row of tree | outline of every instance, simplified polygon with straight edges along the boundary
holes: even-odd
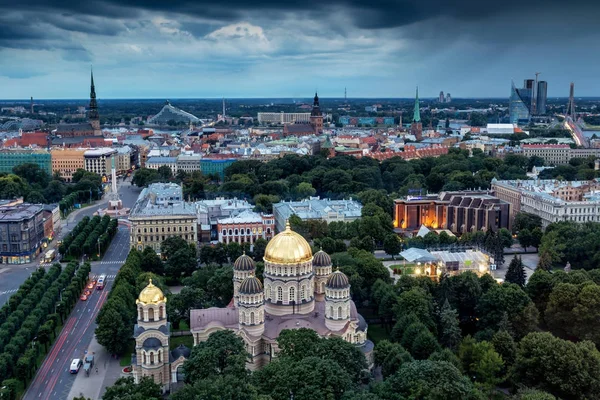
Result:
[[[63,257],[77,259],[85,254],[92,259],[97,259],[101,254],[105,252],[116,233],[118,228],[118,221],[105,214],[105,217],[95,216],[92,218],[84,217],[64,239],[59,247],[59,251]]]
[[[121,356],[126,350],[130,342],[137,316],[136,307],[136,300],[139,294],[148,284],[150,279],[162,290],[165,295],[170,295],[162,277],[151,272],[144,272],[144,268],[149,269],[144,263],[147,259],[143,254],[135,249],[132,249],[123,265],[119,271],[105,303],[98,314],[96,321],[98,325],[95,332],[98,343],[104,346],[109,353]]]
[[[7,398],[14,398],[16,385],[14,379],[20,379],[25,386],[27,382],[34,374],[37,366],[39,345],[43,346],[44,351],[48,350],[48,346],[55,338],[55,332],[64,315],[68,314],[76,302],[87,281],[90,270],[89,262],[80,268],[78,263],[73,262],[68,264],[62,272],[60,264],[54,264],[35,285],[29,294],[10,315],[0,329],[0,339],[3,343],[0,358],[0,378]]]

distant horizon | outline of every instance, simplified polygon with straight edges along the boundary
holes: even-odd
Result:
[[[198,100],[224,101],[233,100],[284,100],[312,102],[312,97],[211,97],[124,97],[104,98],[98,97],[97,102],[109,101],[138,100],[153,101],[157,101]],[[368,100],[389,100],[414,101],[414,97],[348,97],[347,101]],[[440,103],[440,105],[452,105],[453,101],[476,100],[499,100],[508,101],[508,96],[506,97],[453,97],[451,103]],[[34,101],[85,101],[89,102],[89,98],[37,98],[33,97]],[[31,98],[16,99],[12,98],[0,98],[0,102],[20,102],[29,103]],[[575,96],[575,99],[589,100],[600,99],[600,95],[596,96]],[[319,96],[319,100],[332,100],[341,101],[345,99],[344,97],[325,97]],[[548,96],[547,100],[568,100],[568,96],[560,97]],[[437,97],[425,97],[419,96],[420,100],[430,101],[439,99]]]

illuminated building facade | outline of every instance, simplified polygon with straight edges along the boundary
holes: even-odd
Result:
[[[417,232],[422,225],[432,229],[447,229],[456,234],[479,231],[496,231],[502,228],[510,229],[510,204],[495,197],[488,191],[471,192],[443,192],[438,195],[432,195],[395,200],[394,211],[394,225],[397,232]]]

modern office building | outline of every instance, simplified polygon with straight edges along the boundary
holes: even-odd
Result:
[[[40,252],[44,237],[44,218],[42,206],[23,203],[9,206],[0,206],[0,263],[5,264],[23,264],[33,262],[36,256]]]
[[[515,124],[526,123],[530,120],[531,90],[526,88],[516,88],[513,81],[511,87],[511,93],[509,99],[509,107],[510,123]]]
[[[51,174],[52,170],[51,153],[45,150],[21,149],[2,149],[0,152],[0,172],[7,173],[13,173],[13,168],[19,165],[29,163],[36,164],[43,170]]]
[[[542,115],[546,113],[547,95],[547,82],[545,81],[540,81],[538,82],[537,91],[537,96],[536,101],[537,107],[536,114],[538,115]]]
[[[171,183],[155,183],[142,190],[130,213],[129,219],[131,223],[130,236],[130,247],[142,250],[148,246],[160,253],[161,242],[172,236],[178,236],[190,243],[197,244],[197,219],[194,205],[183,202],[183,195],[181,186]]]
[[[84,158],[85,170],[95,173],[101,176],[108,176],[112,168],[113,157],[116,157],[117,150],[110,148],[99,148],[97,149],[87,150],[84,154]]]
[[[415,233],[423,226],[433,229],[446,229],[456,234],[479,231],[497,231],[502,228],[510,229],[510,203],[495,197],[493,192],[487,191],[466,191],[464,192],[443,192],[438,195],[421,196],[395,200],[394,213],[394,225],[398,233]]]
[[[320,197],[312,197],[299,201],[282,202],[273,204],[273,209],[277,231],[280,232],[285,228],[286,222],[292,215],[296,215],[303,220],[322,220],[328,223],[336,221],[349,222],[353,221],[361,217],[362,205],[351,198],[347,200],[340,200],[320,199]]]
[[[195,124],[201,122],[199,118],[174,106],[170,104],[169,100],[167,100],[163,108],[159,112],[159,113],[148,119],[147,123],[150,125],[167,125],[171,122],[177,124]]]
[[[85,169],[84,154],[90,149],[54,148],[51,151],[52,169],[52,173],[58,172],[66,182],[71,182],[74,173],[79,169]]]
[[[492,179],[492,188],[498,197],[512,204],[514,208],[520,211],[538,215],[542,221],[542,227],[546,228],[550,223],[562,221],[570,221],[582,223],[587,222],[600,222],[600,184],[599,180],[585,181],[530,180],[508,180],[500,181]]]

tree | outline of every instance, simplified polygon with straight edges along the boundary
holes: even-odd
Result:
[[[461,340],[461,332],[459,324],[458,315],[457,311],[451,307],[447,299],[446,299],[440,313],[440,343],[444,346],[454,350],[456,350]]]
[[[262,261],[266,247],[268,242],[264,239],[260,238],[254,242],[253,253],[255,262],[256,261]]]
[[[541,218],[536,215],[524,212],[520,212],[515,215],[513,226],[513,232],[518,233],[522,230],[526,229],[530,231],[534,230],[536,228],[542,228]]]
[[[525,390],[520,390],[514,398],[514,400],[557,400],[555,396],[543,391],[532,389],[523,389]]]
[[[243,254],[243,252],[242,248],[239,243],[235,242],[230,242],[232,243],[227,244],[227,252],[230,262],[232,263],[239,257]]]
[[[148,246],[143,249],[142,256],[141,269],[146,272],[150,272],[161,276],[164,272],[164,267],[163,263],[160,258],[156,253],[154,249]]]
[[[575,314],[572,312],[576,304],[580,289],[578,286],[570,283],[560,283],[555,286],[550,294],[549,294],[545,312],[545,320],[548,327],[555,335],[565,338],[569,338],[573,333],[573,329],[576,323]]]
[[[242,379],[235,376],[224,375],[196,381],[193,385],[189,384],[185,385],[170,396],[169,400],[195,400],[199,399],[206,400],[257,400],[258,396],[256,388],[246,379]]]
[[[211,378],[221,375],[230,375],[242,378],[246,375],[245,365],[247,357],[247,353],[242,339],[230,331],[218,331],[211,334],[207,341],[200,343],[193,347],[190,357],[183,365],[186,383],[190,384],[204,379]]]
[[[177,252],[179,250],[185,247],[187,248],[188,246],[187,242],[182,238],[178,236],[172,236],[161,242],[161,256],[167,259]]]
[[[400,368],[403,364],[408,363],[414,361],[414,360],[410,353],[404,349],[401,345],[395,343],[391,345],[391,346],[388,352],[385,356],[381,362],[381,371],[384,378],[394,375]]]
[[[547,252],[545,251],[540,251],[539,254],[539,258],[537,266],[537,269],[539,269],[547,271],[551,271],[553,262],[552,256]]]
[[[525,290],[536,306],[542,317],[545,313],[545,312],[549,298],[553,288],[552,275],[547,270],[538,268],[530,277],[527,283]]]
[[[549,333],[530,333],[521,340],[518,347],[517,356],[512,376],[516,384],[528,387],[536,387],[560,398],[567,399],[595,399],[600,388],[600,354],[592,342],[586,341],[575,343],[557,338]]]
[[[335,361],[314,356],[310,356],[297,361],[287,361],[280,359],[276,359],[263,368],[255,372],[252,377],[255,385],[258,389],[260,394],[267,395],[272,400],[288,400],[292,397],[296,400],[329,399],[340,399],[345,392],[351,388],[352,381],[349,375]]]
[[[415,337],[412,343],[411,349],[411,353],[415,359],[420,360],[428,359],[433,353],[439,351],[441,349],[435,337],[431,332],[427,330],[423,330]]]
[[[501,373],[504,367],[504,362],[499,354],[491,347],[486,349],[479,354],[478,355],[476,363],[472,366],[472,370],[476,377],[476,379],[487,392],[491,392],[503,379]]]
[[[131,332],[128,328],[130,325],[125,323],[121,314],[118,310],[114,308],[107,302],[103,307],[97,318],[97,327],[95,333],[98,343],[104,346],[110,354],[121,354],[126,348]]]
[[[318,354],[318,347],[319,337],[314,330],[306,328],[297,329],[283,330],[278,337],[279,356],[294,360],[299,360],[305,357]]]
[[[493,336],[491,341],[495,351],[501,356],[504,362],[506,367],[511,367],[515,361],[517,348],[514,340],[512,336],[508,332],[504,330],[500,330]]]
[[[520,256],[515,255],[511,261],[508,268],[507,272],[505,276],[505,281],[519,285],[520,287],[524,287],[526,282],[526,276],[525,269]]]
[[[385,237],[383,244],[383,248],[386,253],[392,255],[392,259],[396,255],[400,253],[402,249],[402,244],[400,240],[396,234],[390,234]]]
[[[541,241],[543,237],[543,233],[541,229],[542,228],[536,227],[531,231],[530,244],[532,246],[538,249],[541,243]]]
[[[138,384],[135,384],[132,377],[122,378],[117,379],[114,385],[107,388],[101,400],[139,400],[143,399],[148,400],[162,400],[162,393],[160,385],[154,383],[153,379],[149,377],[143,377]]]
[[[509,248],[512,246],[513,242],[513,238],[511,232],[507,229],[503,228],[499,230],[498,234],[501,240],[503,248]]]
[[[408,398],[415,399],[455,399],[478,400],[483,399],[480,393],[466,377],[462,375],[458,369],[449,362],[438,362],[427,360],[422,360],[403,364],[397,372],[375,388],[375,393],[385,400],[396,400]]]
[[[538,316],[538,312],[533,303],[520,286],[509,283],[504,284],[493,287],[481,296],[480,300],[477,306],[477,313],[479,317],[478,325],[482,329],[490,329],[494,331],[498,330],[499,324],[506,312],[507,316],[514,329],[516,337],[522,337],[529,332],[537,329]]]
[[[170,167],[165,165],[163,165],[159,167],[157,171],[160,178],[167,181],[173,178],[173,173]]]
[[[309,182],[302,182],[298,184],[298,185],[294,190],[295,193],[298,199],[302,199],[310,197],[315,195],[316,191],[313,187]]]
[[[196,270],[198,266],[195,252],[186,243],[185,247],[180,248],[167,259],[166,266],[166,273],[170,276],[176,278],[180,278],[183,276],[189,276]]]

